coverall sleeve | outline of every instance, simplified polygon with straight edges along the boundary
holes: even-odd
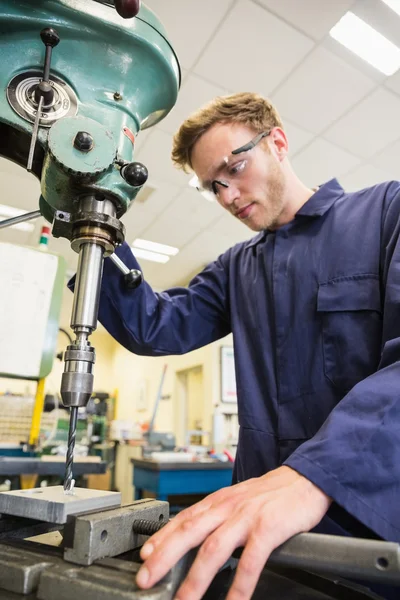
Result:
[[[208,266],[191,281],[188,288],[180,287],[172,288],[161,293],[155,293],[145,280],[136,290],[127,289],[121,273],[110,259],[105,259],[99,306],[99,320],[113,337],[127,349],[139,355],[157,356],[172,354],[182,354],[205,345],[227,335],[231,330],[228,297],[228,276],[221,256],[218,260]],[[116,252],[129,269],[141,269],[128,246],[125,242]],[[74,285],[74,279],[68,284],[71,290]]]
[[[357,384],[338,404],[315,436],[303,444],[284,462],[315,484],[348,512],[384,539],[400,542],[400,243],[399,239],[400,223],[400,197],[398,186],[382,215],[380,264],[383,314],[383,332],[381,360],[377,371]]]

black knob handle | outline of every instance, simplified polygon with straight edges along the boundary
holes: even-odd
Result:
[[[56,30],[52,28],[45,28],[40,32],[40,36],[46,48],[42,82],[35,88],[35,101],[39,104],[41,96],[43,99],[43,105],[49,105],[52,103],[54,95],[54,91],[51,86],[47,87],[41,84],[48,84],[50,75],[50,69],[52,50],[55,46],[57,46],[60,40],[59,36]]]
[[[138,13],[140,9],[141,1],[139,0],[115,0],[115,7],[119,15],[124,18],[131,18],[135,17]]]
[[[121,175],[128,183],[134,187],[139,187],[145,184],[148,178],[148,171],[146,167],[141,163],[137,162],[133,162],[128,164],[121,169]]]
[[[124,276],[125,283],[128,289],[135,289],[142,283],[143,279],[143,277],[142,272],[136,269],[132,269],[130,272],[125,275]]]
[[[52,28],[45,28],[40,32],[40,36],[44,44],[53,48],[59,44],[60,38],[56,30]]]

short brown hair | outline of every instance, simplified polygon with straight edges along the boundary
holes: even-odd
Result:
[[[225,122],[241,123],[250,126],[257,132],[265,131],[277,126],[282,128],[282,122],[276,109],[267,99],[258,94],[245,92],[216,98],[187,118],[180,127],[173,140],[172,160],[176,166],[188,172],[191,167],[191,153],[196,142],[206,131],[216,123]]]

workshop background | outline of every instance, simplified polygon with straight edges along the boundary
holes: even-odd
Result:
[[[146,280],[157,290],[187,284],[198,271],[233,244],[251,238],[252,232],[217,205],[201,196],[190,184],[191,176],[174,169],[170,159],[172,136],[185,117],[215,96],[242,91],[253,91],[268,96],[280,111],[288,135],[292,165],[299,176],[308,186],[316,186],[335,176],[348,192],[400,176],[400,17],[391,6],[399,8],[397,0],[215,0],[148,0],[144,3],[154,11],[164,24],[182,66],[182,85],[176,106],[160,124],[138,135],[134,158],[145,164],[150,172],[148,182],[122,221],[126,227],[126,239],[131,245],[138,239],[169,245],[178,251],[172,256],[150,256],[139,259]],[[126,351],[100,325],[91,339],[96,349],[95,390],[107,393],[112,400],[112,409],[108,415],[108,437],[119,442],[116,485],[122,489],[125,502],[132,494],[130,457],[139,456],[137,443],[148,425],[159,393],[163,370],[167,366],[155,422],[155,429],[174,433],[178,447],[201,446],[209,449],[216,444],[234,457],[237,431],[236,404],[226,391],[232,383],[231,360],[232,337],[186,355],[161,358],[138,357]],[[32,175],[5,159],[0,159],[1,218],[37,209],[41,185]],[[370,46],[371,61],[383,60],[373,66],[339,43],[329,32],[349,11],[387,39],[387,46]],[[40,219],[32,224],[0,230],[0,241],[37,248],[44,220]],[[49,238],[49,251],[62,255],[67,261],[68,277],[74,273],[78,259],[67,240]],[[35,395],[36,383],[22,380],[0,379],[0,392],[29,397]],[[55,359],[52,373],[46,380],[46,394],[58,395],[63,363]],[[72,294],[65,288],[60,326],[68,331],[72,306]],[[60,331],[57,351],[62,352],[67,344],[67,337]],[[384,60],[386,47],[392,54],[388,64]]]

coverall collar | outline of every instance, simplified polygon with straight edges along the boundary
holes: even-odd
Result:
[[[301,208],[296,214],[294,220],[280,228],[276,231],[281,231],[290,229],[294,224],[297,217],[318,217],[324,215],[331,207],[335,202],[345,194],[344,190],[336,179],[334,178],[319,187],[317,190]],[[247,247],[250,248],[256,245],[264,239],[266,235],[273,233],[267,229],[259,233],[247,243]]]
[[[296,217],[301,216],[323,216],[337,200],[345,194],[343,189],[336,179],[332,179],[321,186],[300,209],[296,214]]]

